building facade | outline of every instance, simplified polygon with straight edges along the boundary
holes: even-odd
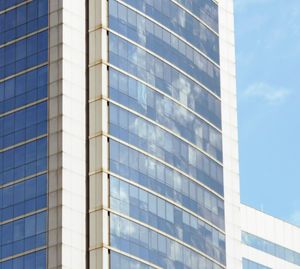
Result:
[[[241,260],[233,255],[226,256],[226,231],[228,226],[229,247],[233,247],[241,240],[233,222],[226,222],[224,213],[227,205],[229,218],[232,213],[238,219],[239,190],[238,183],[236,117],[235,82],[232,2],[196,1],[173,0],[159,1],[144,0],[140,1],[124,0],[96,1],[89,1],[89,131],[89,195],[90,201],[89,214],[90,236],[89,244],[90,268],[226,268],[227,264],[240,264]],[[225,195],[231,196],[227,203],[223,202]]]
[[[48,27],[48,0],[39,0],[25,1],[14,0],[9,1],[1,1],[0,6],[0,120],[0,234],[1,241],[0,256],[0,268],[45,268],[47,263],[47,249],[48,189],[48,123],[47,118],[48,104],[48,77],[49,73],[48,56],[48,40],[49,36]]]
[[[88,0],[3,0],[0,4],[0,164],[1,238],[0,269],[21,268],[165,268],[203,269],[241,268],[242,260],[238,251],[240,244],[240,218],[234,45],[233,4],[231,0],[216,1],[212,0]]]
[[[282,268],[289,269],[300,269],[300,228],[266,214],[257,210],[241,204],[241,218],[242,222],[241,231],[243,269],[278,269]]]

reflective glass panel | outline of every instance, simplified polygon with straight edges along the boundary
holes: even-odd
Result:
[[[267,253],[274,256],[289,262],[297,265],[300,266],[300,253],[294,251],[274,243],[254,235],[246,232],[242,232],[242,242],[247,245],[254,248]]]
[[[111,235],[110,233],[111,245],[114,247],[130,254],[141,258],[163,268],[174,268],[197,269],[209,268],[214,269],[220,269],[222,268],[200,254],[182,245],[175,241],[152,230],[127,219],[118,216],[114,214],[110,214],[110,227]]]

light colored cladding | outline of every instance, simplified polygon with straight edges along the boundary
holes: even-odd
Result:
[[[300,253],[300,228],[266,214],[253,208],[241,204],[242,226],[242,230],[284,247],[297,252]]]
[[[102,209],[109,207],[109,192],[108,175],[102,171],[108,171],[108,142],[107,138],[101,134],[108,132],[108,105],[104,98],[108,98],[108,73],[107,66],[102,63],[108,61],[108,41],[107,32],[101,26],[107,27],[107,1],[103,0],[90,0],[89,3],[89,96],[89,188],[89,230],[90,234],[89,241],[89,265],[91,269],[95,268],[109,268],[109,259],[108,248],[104,247],[109,245],[109,217],[107,211]]]
[[[240,219],[240,197],[239,174],[238,140],[237,123],[236,81],[235,76],[235,61],[234,38],[233,9],[233,0],[221,0],[219,3],[219,26],[220,48],[220,61],[221,83],[222,117],[223,149],[224,196],[225,202],[225,221],[226,243],[226,263],[228,269],[238,269],[242,268],[241,244]]]
[[[85,1],[77,0],[69,1],[49,0],[49,7],[49,121],[48,125],[49,129],[49,207],[48,268],[84,268],[86,263],[86,190],[85,129],[85,95],[86,91],[85,72]]]

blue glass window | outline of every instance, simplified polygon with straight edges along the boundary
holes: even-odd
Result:
[[[141,269],[154,269],[154,268],[142,263],[138,261],[123,255],[113,251],[111,251],[110,254],[110,269],[121,269],[119,268],[126,269],[134,269],[132,268]]]
[[[142,49],[123,39],[111,33],[109,35],[110,44],[109,49],[109,59],[110,63],[120,68],[163,91],[172,96],[177,96],[183,104],[187,103],[186,95],[190,92],[197,91],[199,96],[199,87],[203,92],[204,88],[200,84],[186,76],[175,68]],[[215,73],[216,76],[213,80],[212,76],[207,82],[207,87],[218,96],[220,96],[220,82],[219,73]],[[185,91],[181,90],[185,87]]]
[[[215,31],[218,32],[218,6],[214,1],[210,0],[174,0],[181,4],[185,7],[195,15],[202,20]]]
[[[157,157],[191,176],[204,184],[213,190],[223,195],[223,177],[222,166],[202,153],[202,152],[170,133],[159,127],[132,113],[113,104],[110,104],[109,108],[110,118],[110,134],[115,137],[144,150],[150,154]]]
[[[115,71],[111,67],[109,74],[109,92],[110,98],[127,107],[145,116],[171,130],[205,151],[213,157],[221,161],[222,159],[222,140],[221,133],[204,121],[183,107],[173,101],[169,98],[155,91],[141,83],[119,72]]]
[[[12,181],[38,173],[47,170],[47,138],[43,138],[32,142],[28,143],[18,147],[0,153],[0,184],[4,184]]]
[[[1,0],[0,3],[0,11],[2,11],[9,8],[14,6],[15,5],[19,4],[26,1],[27,0]]]
[[[48,175],[44,174],[39,176],[31,178],[22,182],[14,184],[0,189],[0,222],[6,221],[9,219],[41,209],[47,207],[47,176]]]
[[[35,269],[45,269],[47,268],[46,261],[46,250],[42,250],[25,255],[16,258],[10,259],[4,262],[0,262],[0,269],[28,269],[26,268]]]
[[[163,268],[174,268],[197,269],[209,268],[218,269],[222,268],[208,259],[188,248],[154,231],[124,218],[122,218],[114,214],[110,214],[111,246],[120,250],[141,258]]]
[[[11,10],[0,15],[0,23],[2,27],[0,29],[0,45],[18,38],[48,26],[48,0],[34,0],[26,4]]]
[[[189,213],[160,198],[145,191],[111,176],[110,179],[110,202],[111,208],[121,213],[129,216],[156,228],[192,246],[225,265],[225,236],[217,230]]]
[[[145,18],[137,13],[114,1],[110,1],[110,28],[145,47],[173,64],[209,88],[214,87],[214,81],[218,81],[220,76],[220,72],[218,67],[197,51],[177,37],[161,27],[150,20]],[[122,12],[123,16],[117,15]]]
[[[300,266],[300,253],[294,251],[274,243],[254,235],[246,232],[242,232],[242,242],[246,245],[254,248],[274,256],[284,260],[286,261],[297,265]]]
[[[110,139],[110,170],[114,173],[123,177],[131,180],[170,199],[205,218],[220,228],[224,230],[224,204],[222,200],[214,194],[190,179],[159,162],[137,151]]]
[[[0,149],[5,148],[10,146],[33,138],[39,136],[43,135],[47,133],[47,104],[48,103],[45,102],[20,110],[16,112],[0,118]]]
[[[218,36],[202,23],[187,12],[181,8],[176,4],[170,0],[159,1],[147,0],[122,0],[126,3],[134,7],[149,16],[176,33],[198,48],[209,57],[213,60],[218,63],[219,61],[219,43]],[[119,16],[122,17],[121,13]]]
[[[0,113],[4,113],[16,108],[47,97],[48,70],[48,66],[45,66],[7,80],[1,83],[0,84]]]
[[[47,65],[48,55],[48,0],[0,0],[0,7],[0,151],[0,260],[5,258],[5,262],[0,262],[0,269],[16,269],[31,268],[46,269],[46,251],[33,252],[34,248],[46,247],[47,212],[42,210],[47,209],[47,136],[47,104],[46,100],[48,89],[48,69]],[[24,255],[25,251],[34,253]],[[43,102],[35,102],[44,98]],[[14,254],[19,256],[11,258]]]
[[[0,48],[0,80],[6,77],[43,63],[47,61],[48,55],[48,31],[44,31],[17,42],[7,46]]]
[[[252,261],[244,258],[242,259],[243,265],[243,269],[273,269],[271,268],[258,263]]]
[[[0,226],[0,230],[1,246],[0,245],[1,253],[1,259],[21,253],[32,249],[44,246],[46,243],[47,212],[42,212],[35,215],[30,216],[11,222],[4,224]]]

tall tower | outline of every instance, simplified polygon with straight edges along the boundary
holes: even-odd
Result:
[[[239,217],[239,191],[236,112],[233,7],[232,0],[37,0],[2,0],[0,6],[1,27],[0,44],[0,166],[1,235],[0,268],[79,268],[204,269],[240,269],[241,259],[238,251],[240,240]]]
[[[239,195],[236,117],[233,12],[232,1],[193,0],[166,0],[162,1],[144,0],[111,0],[107,1],[91,0],[89,6],[89,182],[89,244],[90,268],[227,268],[240,268],[240,257],[229,254],[226,262],[226,233],[228,225],[228,239],[230,248],[239,247]],[[229,221],[225,220],[227,206]]]

